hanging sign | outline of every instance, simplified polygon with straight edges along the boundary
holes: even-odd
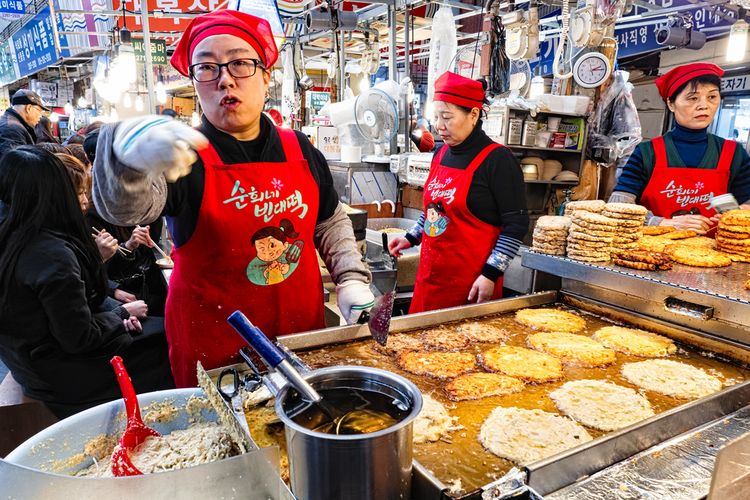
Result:
[[[306,102],[308,103],[308,107],[312,108],[316,114],[323,108],[323,106],[329,102],[331,97],[331,93],[322,91],[307,91],[306,96]]]
[[[24,16],[25,10],[25,6],[23,0],[0,0],[0,18],[11,20],[15,20],[19,19]]]
[[[656,43],[656,34],[661,24],[639,25],[637,20],[629,20],[629,18],[645,13],[647,9],[635,6],[629,14],[618,19],[618,26],[630,24],[630,26],[615,29],[615,35],[618,45],[617,59],[619,59],[664,49],[667,47]],[[734,12],[723,9],[719,6],[689,7],[695,3],[688,0],[649,0],[649,3],[660,9],[672,9],[676,7],[686,7],[681,13],[691,15],[694,29],[705,32],[709,40],[727,34],[735,19],[726,20],[711,9],[721,9],[725,16],[734,16]],[[543,75],[549,75],[553,71],[552,66],[559,40],[558,34],[544,38],[540,43],[538,57],[530,61],[533,70],[539,64]],[[648,17],[649,23],[659,19],[667,23],[667,15]],[[544,18],[560,16],[560,9],[556,9],[553,13]],[[544,37],[544,30],[539,34]]]
[[[162,39],[151,39],[151,49],[152,65],[167,65],[166,41]],[[133,38],[132,43],[135,51],[136,63],[145,64],[145,55],[143,39],[137,38],[139,39]]]
[[[281,20],[278,8],[275,0],[230,0],[230,5],[235,10],[258,17],[262,19],[266,19],[270,24],[278,49],[285,42],[286,36],[283,24]]]
[[[58,56],[54,42],[51,17],[49,7],[46,7],[10,37],[12,52],[15,56],[16,70],[18,78],[34,73],[45,67],[57,62]],[[64,40],[67,46],[67,41],[64,36],[60,36],[61,44]],[[67,56],[67,52],[63,50],[63,56]]]
[[[111,33],[114,23],[111,16],[94,14],[90,12],[106,11],[110,9],[110,0],[55,0],[55,7],[57,14],[57,24],[59,32],[76,32],[81,34],[68,34],[61,38],[60,46],[63,51],[63,57],[88,52],[92,49],[109,47],[109,36],[89,34],[84,32]],[[61,15],[60,11],[65,9],[66,13]],[[72,11],[80,11],[80,13],[69,13]]]
[[[11,51],[10,40],[0,43],[0,86],[3,86],[13,82],[18,79]],[[1,110],[6,108],[0,107]]]
[[[746,74],[742,75],[739,75],[721,78],[721,94],[728,94],[740,92],[745,92],[750,90],[750,75]]]
[[[150,13],[149,18],[149,28],[151,32],[174,32],[174,37],[168,40],[178,39],[186,29],[194,16],[178,17],[162,17],[158,15],[162,12],[179,14],[184,13],[199,14],[224,9],[226,5],[226,0],[147,0],[147,6]],[[134,32],[142,30],[141,8],[142,0],[124,0],[125,9],[136,14],[126,13],[125,20],[128,29]],[[121,10],[121,0],[112,0],[113,10]],[[123,23],[119,17],[116,24],[121,28]]]

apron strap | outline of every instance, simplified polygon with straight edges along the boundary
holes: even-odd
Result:
[[[305,160],[300,147],[298,139],[293,129],[280,127],[275,127],[280,137],[283,149],[286,157],[286,161],[301,161]]]
[[[653,146],[655,157],[655,161],[654,170],[659,169],[664,169],[668,167],[667,157],[665,144],[663,136],[660,136],[652,139],[651,143]]]
[[[723,143],[719,160],[716,171],[728,171],[730,170],[734,154],[736,149],[737,143],[732,140],[724,140]]]
[[[207,146],[197,151],[198,155],[203,162],[204,166],[211,165],[222,165],[223,163],[216,150],[210,142]]]
[[[491,152],[498,148],[503,147],[500,144],[494,143],[487,146],[474,158],[465,171],[470,175],[474,175],[473,174],[479,167],[484,161]]]

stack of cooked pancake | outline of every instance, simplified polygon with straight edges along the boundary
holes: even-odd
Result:
[[[723,213],[719,222],[716,238],[717,245],[719,250],[727,254],[733,261],[746,262],[750,262],[750,211],[738,209]]]
[[[564,216],[570,216],[576,211],[585,211],[593,213],[601,213],[605,206],[605,202],[601,200],[583,200],[581,201],[572,201],[567,203],[566,202]]]
[[[556,216],[541,216],[537,222],[533,234],[533,244],[531,249],[537,252],[552,255],[564,256],[566,251],[566,245],[568,233],[571,223],[570,217]]]
[[[567,242],[567,256],[573,259],[588,262],[608,262],[610,258],[611,247],[619,230],[618,219],[611,218],[600,214],[577,209],[571,216],[572,221]]]
[[[607,203],[601,213],[601,215],[618,220],[618,230],[613,237],[612,246],[613,250],[622,250],[631,249],[636,247],[636,242],[642,235],[641,231],[648,211],[644,206],[626,203]]]

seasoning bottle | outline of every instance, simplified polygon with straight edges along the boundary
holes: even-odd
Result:
[[[520,145],[522,137],[523,122],[522,118],[518,117],[509,118],[508,136],[507,140],[507,144],[512,145],[510,144]]]
[[[523,132],[522,145],[527,146],[534,146],[536,141],[537,131],[537,122],[530,116],[526,118],[524,123]]]

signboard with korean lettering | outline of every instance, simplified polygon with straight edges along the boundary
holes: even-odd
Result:
[[[183,13],[188,12],[197,14],[226,8],[227,2],[223,0],[147,0],[148,12],[161,11],[170,13]],[[170,40],[178,39],[191,21],[191,17],[156,17],[152,14],[149,18],[149,28],[151,32],[175,32],[174,38],[166,38]],[[125,16],[127,27],[134,32],[142,30],[141,11],[141,0],[124,0],[126,10],[138,13],[135,15],[129,14]],[[121,0],[112,0],[113,10],[121,10]],[[118,18],[116,22],[122,28],[122,19]]]
[[[3,86],[13,82],[17,79],[16,69],[14,64],[9,40],[0,43],[0,86]]]
[[[322,91],[307,91],[306,96],[306,100],[308,107],[313,109],[314,113],[318,113],[323,107],[326,104],[330,101],[331,97],[331,93]]]
[[[629,20],[629,18],[640,15],[648,11],[642,7],[634,6],[632,11],[618,20],[615,34],[618,44],[617,58],[619,59],[667,48],[656,43],[656,34],[659,28],[667,22],[667,16],[648,16],[649,22],[658,21],[662,22],[643,26],[638,20]],[[689,0],[646,0],[657,8],[665,8],[686,7],[682,14],[691,16],[694,29],[705,33],[708,39],[716,38],[728,33],[733,21],[734,12],[723,9],[721,6],[710,6],[701,2],[702,7],[689,7],[694,3]],[[532,69],[541,64],[541,71],[544,76],[552,73],[552,66],[559,39],[557,35],[545,37],[541,43],[538,58],[530,61]],[[711,9],[721,9],[725,17],[721,17]],[[557,9],[549,17],[559,16],[561,10]],[[544,32],[539,33],[543,36]]]
[[[156,39],[151,38],[151,47],[152,65],[166,65],[167,61],[166,44],[164,40]],[[135,51],[136,63],[145,64],[145,56],[143,39],[137,38],[139,39],[133,38],[132,43]]]
[[[46,7],[10,37],[12,52],[15,56],[15,65],[18,78],[32,74],[47,66],[57,62],[58,56],[55,46],[49,7]],[[68,41],[64,36],[60,36],[61,44]],[[63,57],[67,57],[69,53],[63,50]]]
[[[230,0],[229,4],[232,9],[267,20],[271,26],[277,46],[280,47],[285,42],[286,36],[283,23],[282,24],[276,0]]]
[[[23,0],[0,0],[0,18],[11,20],[15,20],[19,19],[24,16],[25,10],[25,6]]]
[[[750,91],[750,75],[746,74],[742,75],[739,75],[721,78],[721,95],[736,93],[745,93]]]

